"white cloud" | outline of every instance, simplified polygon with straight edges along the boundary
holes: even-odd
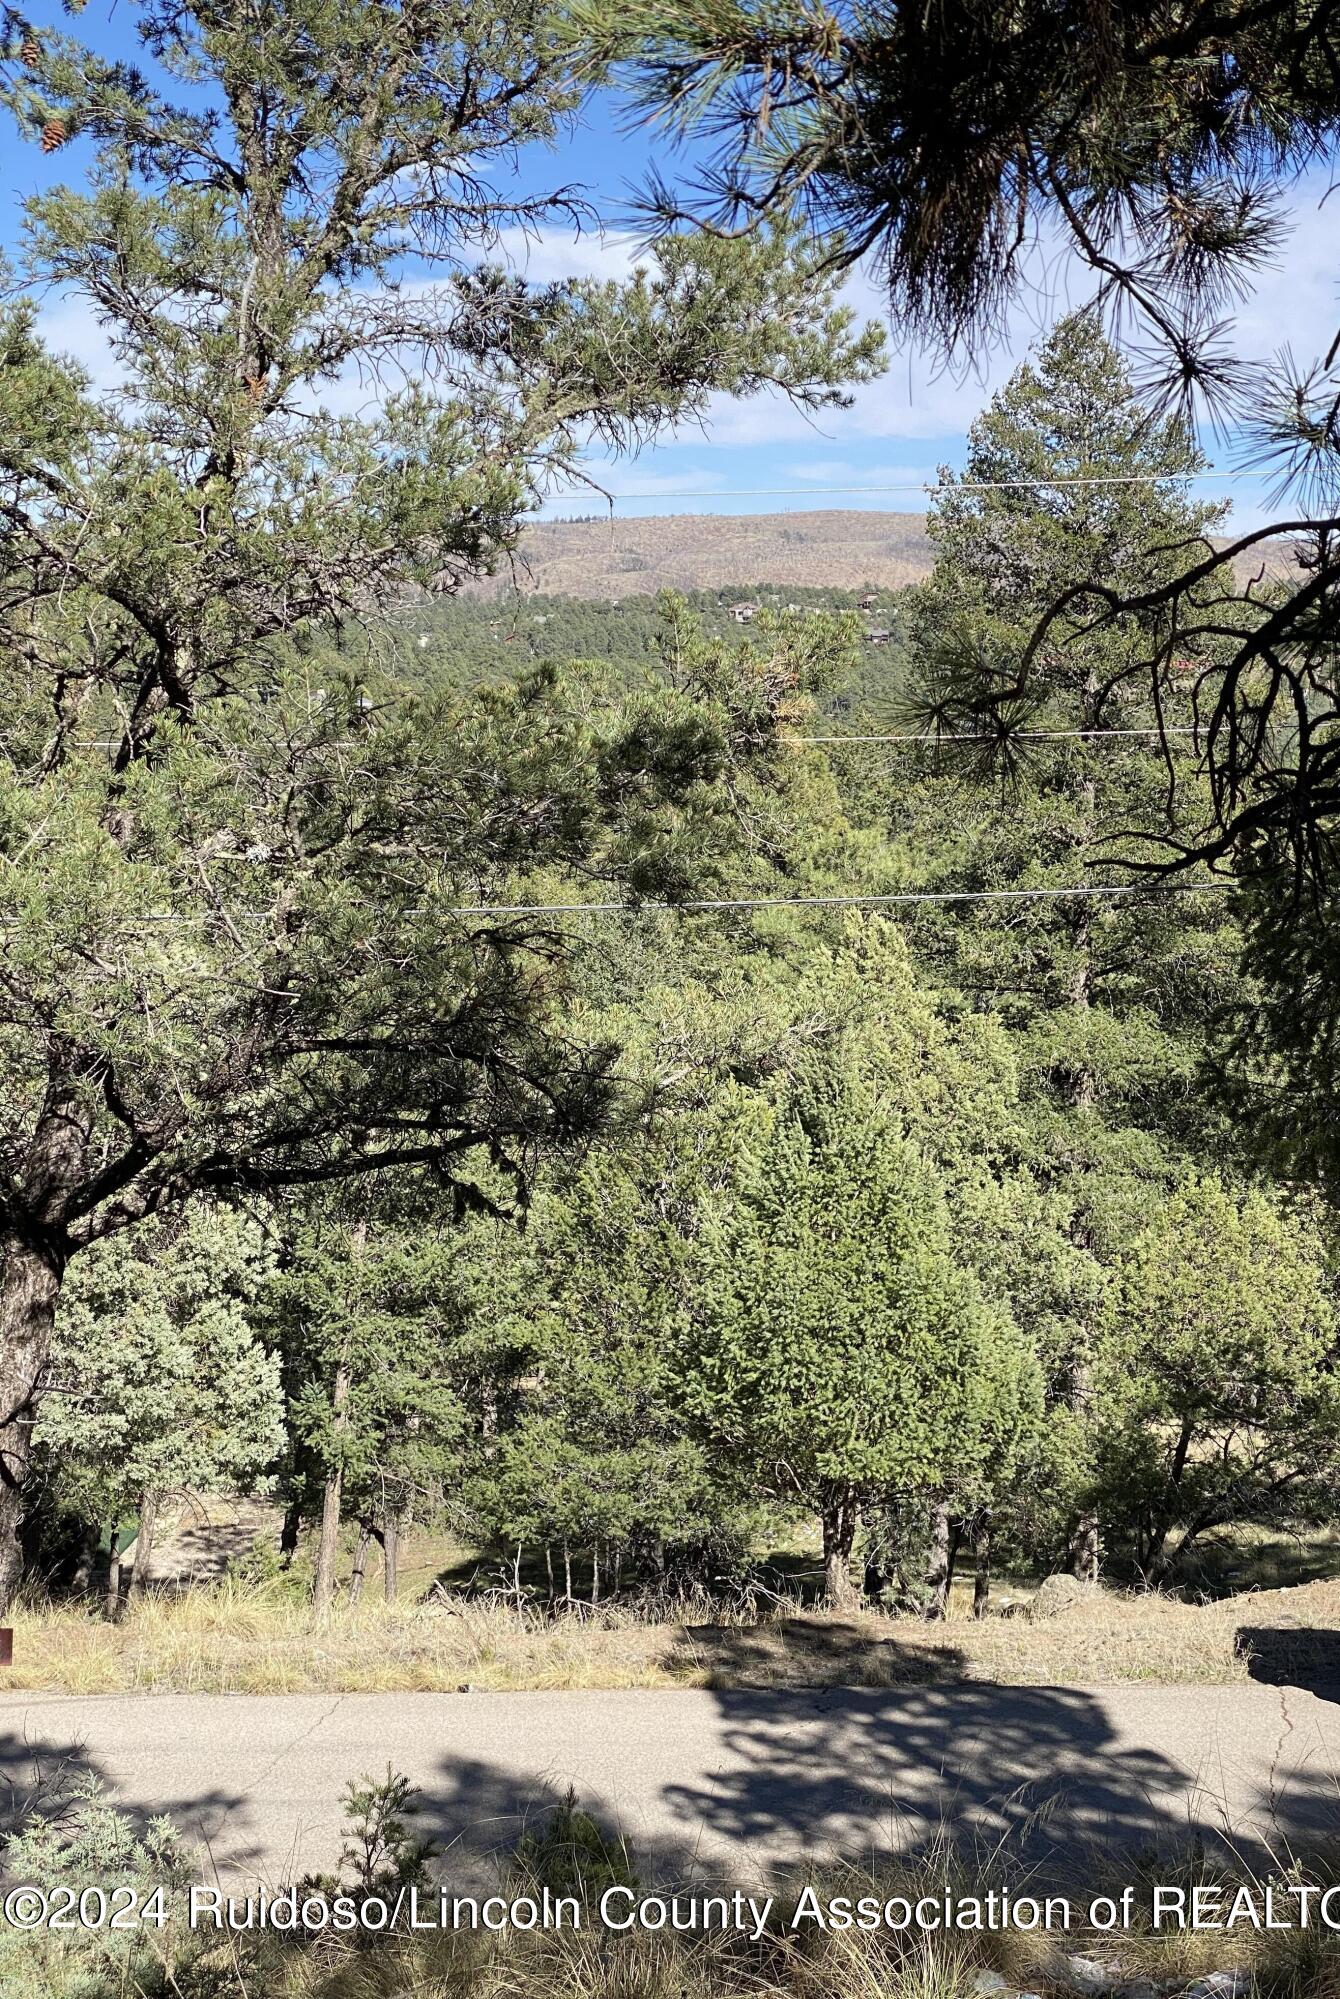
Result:
[[[578,232],[546,226],[529,231],[515,226],[501,232],[495,257],[535,283],[551,283],[573,278],[627,281],[639,265],[650,261],[634,236],[591,229]]]
[[[605,459],[587,459],[583,467],[595,483],[591,488],[582,485],[566,486],[550,494],[545,501],[545,512],[569,513],[597,508],[606,503],[606,494],[629,499],[673,498],[687,491],[710,495],[725,490],[727,475],[719,468],[705,470],[699,467],[676,468],[672,471],[656,472],[634,464]]]
[[[111,349],[108,330],[98,319],[89,303],[81,298],[52,294],[38,316],[38,330],[42,338],[55,353],[76,363],[88,375],[95,390],[104,392],[116,387],[123,378],[123,373]]]
[[[703,422],[686,426],[635,461],[590,460],[592,475],[608,490],[653,502],[680,493],[706,494],[788,482],[825,486],[930,483],[938,468],[925,462],[927,442],[942,445],[950,456],[980,409],[1053,317],[1081,302],[1093,288],[1090,276],[1052,247],[1036,250],[1026,289],[1003,342],[970,365],[949,365],[916,350],[893,350],[884,376],[855,390],[850,408],[810,414],[776,392],[745,400],[719,394],[711,399]],[[1248,358],[1268,359],[1287,345],[1301,362],[1326,352],[1340,316],[1334,216],[1319,182],[1301,184],[1274,266],[1261,274],[1236,313],[1225,343]],[[576,278],[627,280],[643,258],[633,235],[552,227],[504,232],[497,253],[506,264],[539,284]],[[114,387],[119,374],[105,329],[84,301],[51,294],[39,315],[42,333],[52,347],[78,361],[101,391]],[[349,412],[375,405],[383,390],[351,369],[320,392],[328,408]],[[884,316],[884,298],[870,273],[851,276],[842,293],[861,318]],[[718,469],[719,453],[767,452],[801,447],[784,468],[770,457]],[[870,444],[923,446],[911,463],[885,457],[868,464]],[[429,277],[405,283],[405,296],[430,297],[437,288]],[[550,506],[581,503],[580,490],[552,499]],[[1252,503],[1244,492],[1239,502],[1244,519]],[[681,462],[687,446],[695,462]]]
[[[937,481],[939,467],[930,464],[910,465],[903,463],[857,463],[839,458],[824,458],[790,463],[781,468],[781,476],[786,479],[819,487],[845,485],[867,488],[894,487],[919,490]]]

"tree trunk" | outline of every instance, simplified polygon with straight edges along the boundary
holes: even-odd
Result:
[[[601,1578],[600,1573],[600,1564],[599,1543],[597,1539],[592,1545],[592,1568],[591,1601],[592,1607],[596,1607],[599,1603]]]
[[[350,1367],[342,1360],[337,1368],[332,1397],[333,1422],[336,1450],[325,1481],[313,1590],[313,1607],[319,1615],[326,1614],[333,1600],[342,1502],[343,1464],[338,1446],[347,1427],[347,1405],[350,1387]]]
[[[992,1536],[992,1517],[989,1509],[983,1509],[977,1517],[974,1534],[974,1551],[975,1561],[973,1603],[973,1617],[979,1619],[988,1615],[991,1582]]]
[[[285,1509],[281,1530],[279,1549],[285,1567],[289,1566],[298,1547],[301,1524],[301,1506],[296,1500],[290,1502]]]
[[[384,1600],[389,1603],[396,1601],[398,1582],[399,1522],[395,1512],[388,1511],[383,1520],[382,1529]]]
[[[1069,1549],[1072,1574],[1080,1581],[1091,1584],[1097,1584],[1099,1569],[1099,1528],[1098,1517],[1094,1512],[1086,1510],[1079,1517],[1072,1535]]]
[[[570,1543],[565,1539],[562,1545],[565,1586],[565,1601],[570,1607],[573,1601],[572,1590],[572,1573]]]
[[[142,1595],[151,1577],[159,1499],[157,1493],[147,1490],[141,1496],[139,1507],[139,1520],[135,1557],[128,1592],[129,1597],[134,1598]]]
[[[22,1529],[25,1487],[31,1462],[32,1434],[43,1377],[49,1358],[56,1306],[63,1272],[58,1261],[11,1236],[0,1240],[0,1468],[0,1620],[7,1615],[23,1574]]]
[[[926,1582],[927,1593],[925,1614],[931,1621],[941,1621],[947,1616],[951,1570],[951,1532],[948,1506],[938,1502],[932,1506]]]
[[[364,1585],[368,1552],[373,1535],[370,1523],[364,1519],[360,1524],[350,1580],[348,1598],[350,1605],[356,1604],[360,1599]]]
[[[97,1559],[99,1544],[99,1529],[95,1521],[87,1520],[81,1524],[77,1557],[70,1583],[72,1593],[77,1596],[86,1596],[91,1592],[94,1567]]]
[[[120,1532],[120,1520],[112,1520],[109,1531],[109,1560],[105,1599],[105,1614],[107,1621],[116,1623],[120,1612],[121,1566],[117,1544]]]
[[[547,1540],[544,1544],[544,1559],[547,1582],[548,1600],[552,1604],[555,1594],[555,1580],[552,1556],[552,1546]]]
[[[857,1494],[850,1484],[836,1483],[825,1489],[822,1505],[823,1559],[826,1604],[832,1609],[852,1609],[860,1599],[851,1578],[851,1560],[858,1514]]]
[[[1073,1007],[1083,1014],[1091,1005],[1094,964],[1092,905],[1080,896],[1071,902],[1068,913],[1073,961],[1069,998]],[[1083,773],[1078,780],[1075,794],[1081,817],[1075,843],[1086,858],[1095,838],[1096,782],[1092,773]],[[1078,1109],[1090,1109],[1096,1100],[1097,1078],[1087,1060],[1071,1074],[1069,1095],[1072,1105]],[[1091,670],[1087,676],[1082,701],[1082,728],[1091,729],[1097,726],[1103,684],[1101,677]]]
[[[1069,1552],[1071,1571],[1076,1578],[1084,1583],[1097,1584],[1100,1556],[1099,1521],[1096,1512],[1086,1507],[1079,1515],[1070,1539]],[[1089,1400],[1089,1364],[1087,1352],[1082,1346],[1078,1352],[1072,1369],[1069,1398],[1070,1409],[1082,1418],[1086,1417]],[[1081,1338],[1087,1340],[1087,1328],[1080,1327]]]

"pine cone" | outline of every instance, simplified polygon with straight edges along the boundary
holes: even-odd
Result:
[[[41,45],[37,37],[33,32],[29,31],[22,42],[19,50],[20,58],[24,65],[30,69],[35,68],[41,58]]]
[[[65,120],[60,117],[51,117],[43,127],[41,137],[41,149],[44,154],[49,154],[60,148],[67,140],[68,130]]]

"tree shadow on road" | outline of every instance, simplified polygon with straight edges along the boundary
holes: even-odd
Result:
[[[1282,1624],[1270,1627],[1240,1627],[1235,1634],[1235,1653],[1245,1659],[1250,1677],[1267,1685],[1299,1688],[1331,1701],[1340,1701],[1340,1631]]]
[[[191,1842],[200,1842],[206,1851],[223,1833],[227,1850],[243,1866],[250,1865],[262,1851],[260,1827],[249,1837],[245,1831],[249,1809],[245,1795],[214,1786],[185,1795],[170,1785],[162,1789],[152,1778],[142,1793],[113,1784],[104,1765],[77,1732],[27,1716],[15,1724],[0,1726],[0,1857],[7,1842],[38,1817],[60,1822],[68,1820],[90,1778],[100,1787],[108,1803],[125,1812],[141,1836],[152,1817],[165,1813]]]
[[[815,1861],[873,1862],[949,1839],[1081,1872],[1088,1852],[1185,1855],[1192,1843],[1246,1858],[1306,1851],[1336,1828],[1336,1737],[1318,1724],[1332,1711],[1302,1698],[1302,1714],[1279,1712],[1266,1691],[1224,1693],[1221,1720],[1198,1718],[1191,1689],[1170,1712],[1159,1689],[1004,1686],[966,1681],[929,1685],[895,1681],[878,1687],[740,1687],[719,1691],[399,1697],[393,1708],[376,1695],[302,1701],[252,1725],[246,1697],[219,1697],[220,1712],[237,1750],[227,1784],[186,1791],[190,1757],[157,1760],[143,1734],[133,1756],[116,1733],[119,1703],[100,1704],[91,1732],[119,1779],[111,1800],[140,1819],[166,1811],[188,1837],[205,1840],[213,1868],[276,1883],[337,1860],[345,1786],[394,1764],[422,1793],[417,1827],[441,1848],[440,1872],[462,1886],[489,1879],[526,1830],[544,1822],[572,1786],[581,1805],[631,1841],[643,1880],[758,1879]],[[27,1783],[34,1760],[107,1773],[63,1728],[60,1702],[10,1709],[0,1741],[0,1782]],[[196,1704],[165,1697],[155,1727],[196,1729],[213,1742]]]
[[[1202,1799],[1193,1804],[1185,1774],[1157,1752],[1122,1746],[1100,1701],[1084,1690],[961,1683],[953,1686],[815,1691],[801,1710],[762,1692],[724,1692],[717,1697],[726,1755],[711,1779],[672,1785],[666,1801],[676,1816],[744,1849],[784,1850],[794,1859],[834,1850],[852,1859],[917,1848],[946,1831],[990,1842],[1006,1838],[1041,1852],[1073,1846],[1140,1846],[1221,1829]]]

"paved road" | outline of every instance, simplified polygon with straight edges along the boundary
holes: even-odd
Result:
[[[656,1691],[446,1695],[0,1697],[0,1776],[20,1777],[33,1762],[72,1753],[99,1773],[119,1803],[145,1811],[165,1810],[206,1843],[219,1871],[275,1883],[338,1858],[341,1791],[349,1779],[393,1765],[423,1787],[429,1829],[452,1850],[455,1875],[474,1875],[573,1784],[582,1802],[618,1822],[635,1844],[643,1873],[664,1876],[698,1865],[743,1876],[809,1855],[861,1855],[914,1844],[943,1820],[992,1835],[1049,1804],[1049,1836],[1103,1843],[1181,1837],[1189,1831],[1297,1843],[1340,1830],[1340,1703],[1289,1687],[1017,1688],[966,1684],[885,1691],[744,1692]]]

